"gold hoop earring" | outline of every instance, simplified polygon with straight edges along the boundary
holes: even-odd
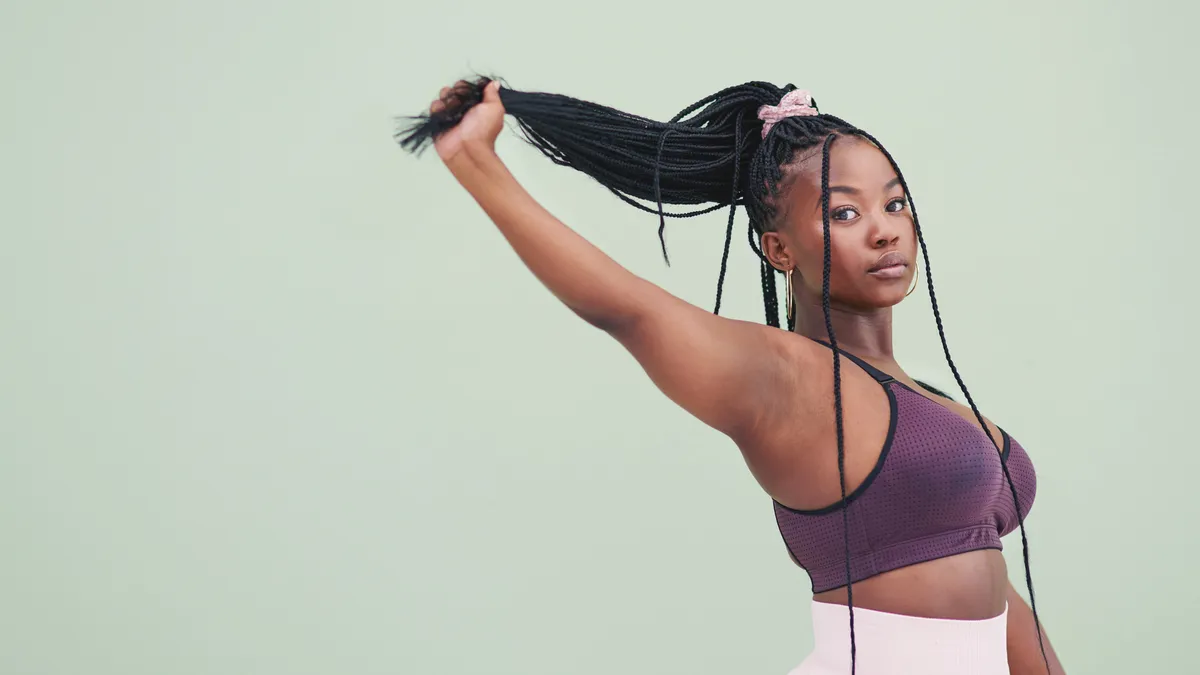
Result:
[[[917,281],[919,277],[919,266],[914,266],[914,280],[912,288],[906,293],[905,298],[909,297],[917,288]]]
[[[789,323],[794,320],[795,308],[793,293],[793,286],[792,277],[793,269],[789,268],[785,274],[786,284],[786,312]]]

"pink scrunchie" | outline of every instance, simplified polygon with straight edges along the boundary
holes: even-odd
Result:
[[[762,137],[765,138],[772,127],[780,121],[786,118],[796,116],[815,116],[820,113],[812,104],[812,97],[809,91],[802,90],[794,90],[783,96],[778,106],[763,105],[757,111],[758,118],[764,122]]]

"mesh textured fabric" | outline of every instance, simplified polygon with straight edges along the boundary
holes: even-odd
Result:
[[[892,400],[892,431],[877,463],[865,481],[847,496],[851,560],[851,582],[857,582],[897,568],[975,550],[1001,548],[1001,537],[1018,528],[1018,518],[995,446],[975,423],[856,359],[886,389]],[[790,552],[811,577],[814,594],[846,585],[845,556],[841,502],[822,509],[801,511],[774,503],[777,525]],[[1030,511],[1036,492],[1036,475],[1028,455],[1018,443],[1001,430],[1003,452],[1025,517]]]

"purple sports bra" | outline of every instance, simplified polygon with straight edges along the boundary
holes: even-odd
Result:
[[[977,425],[922,395],[844,350],[840,352],[879,381],[890,401],[890,428],[878,461],[861,485],[846,496],[852,582],[858,582],[893,569],[980,549],[1002,549],[1000,538],[1018,527],[1017,515],[996,448]],[[841,501],[817,510],[796,510],[774,502],[777,523],[791,556],[809,573],[814,594],[846,586],[845,550]],[[1029,513],[1036,493],[1036,476],[1030,459],[1018,443],[1001,430],[1003,454],[1020,501],[1022,518]]]

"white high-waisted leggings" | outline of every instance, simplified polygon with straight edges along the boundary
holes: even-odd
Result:
[[[856,608],[855,613],[856,675],[1009,675],[1007,656],[1007,609],[999,616],[982,620],[955,620],[914,617]],[[788,675],[845,675],[850,673],[850,638],[848,609],[841,605],[812,602],[812,620],[815,648],[811,654]]]

